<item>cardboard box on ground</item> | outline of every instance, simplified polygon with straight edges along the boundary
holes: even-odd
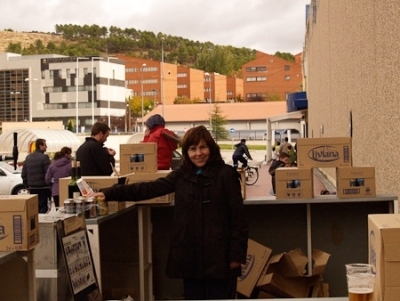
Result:
[[[33,249],[39,242],[38,202],[38,197],[35,193],[34,195],[18,195],[0,196],[0,251],[25,251]]]
[[[379,301],[398,301],[400,297],[400,214],[372,214],[368,216],[369,253],[369,262],[372,266],[373,272],[376,275],[374,289],[374,300]]]
[[[119,177],[115,176],[83,176],[82,178],[94,189],[100,189],[109,187],[118,183]],[[124,175],[127,183],[148,182],[166,176],[171,171],[157,171],[153,173],[140,173],[130,174]],[[60,195],[60,206],[63,206],[63,201],[68,198],[68,184],[71,178],[69,177],[59,179]],[[129,200],[127,200],[124,202],[116,202],[108,199],[109,212],[114,212],[125,208],[128,206],[135,204],[136,203]],[[174,194],[170,194],[139,202],[142,204],[169,203],[173,200]]]
[[[282,253],[271,256],[272,250],[250,239],[249,239],[246,265],[242,265],[242,277],[238,277],[238,284],[237,291],[242,295],[249,298],[254,296],[255,288],[260,291],[258,294],[264,297],[283,297],[306,298],[311,296],[326,297],[329,295],[327,285],[322,283],[322,276],[330,255],[317,249],[313,249],[313,269],[309,277],[306,270],[308,260],[305,254],[299,248],[286,253]]]

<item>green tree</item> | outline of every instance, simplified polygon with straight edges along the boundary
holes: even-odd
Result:
[[[227,117],[222,115],[222,111],[220,107],[216,104],[214,104],[213,107],[211,114],[211,133],[215,140],[218,142],[218,140],[225,140],[229,138],[229,132],[224,126],[227,122],[226,118]]]
[[[67,130],[73,132],[73,127],[72,122],[73,121],[69,120],[67,128]]]

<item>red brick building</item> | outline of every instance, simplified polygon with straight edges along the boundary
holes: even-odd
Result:
[[[301,53],[295,56],[295,62],[291,62],[272,55],[266,54],[261,52],[257,52],[257,59],[243,65],[242,68],[244,92],[244,101],[251,101],[280,100],[286,100],[286,94],[295,92],[302,91],[302,76]]]

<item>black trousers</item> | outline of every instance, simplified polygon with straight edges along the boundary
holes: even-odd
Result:
[[[185,300],[206,300],[229,299],[236,299],[237,281],[237,277],[236,276],[225,279],[183,279],[184,289],[184,294]]]
[[[29,188],[30,194],[36,194],[38,195],[39,207],[39,213],[47,213],[49,209],[48,206],[48,201],[51,197],[51,190],[48,188],[37,188],[39,189],[33,188]]]

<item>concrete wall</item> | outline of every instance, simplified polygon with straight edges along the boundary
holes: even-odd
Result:
[[[400,196],[400,162],[398,158],[398,145],[397,141],[400,136],[399,118],[400,102],[399,68],[400,64],[400,23],[397,18],[400,7],[400,1],[351,0],[333,0],[321,1],[311,1],[305,41],[305,86],[307,90],[309,121],[309,137],[323,137],[350,136],[350,115],[352,114],[353,166],[376,166],[376,175],[377,193],[392,193]],[[334,170],[328,170],[329,174],[334,176]]]

